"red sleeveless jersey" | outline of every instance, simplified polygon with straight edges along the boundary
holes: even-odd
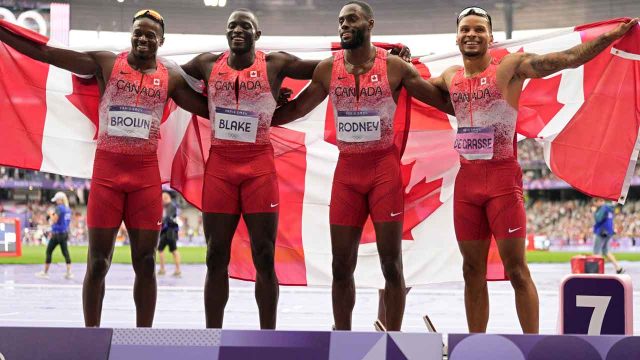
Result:
[[[458,124],[458,132],[454,146],[460,153],[462,162],[474,160],[495,160],[516,159],[516,149],[515,126],[518,113],[507,101],[498,87],[496,79],[496,73],[499,62],[493,58],[490,64],[482,73],[469,78],[465,77],[463,68],[457,71],[450,84],[450,94]]]
[[[272,94],[268,79],[265,53],[256,50],[254,63],[248,68],[241,70],[235,70],[228,65],[229,52],[225,52],[214,64],[208,83],[208,103],[212,128],[212,145],[263,145],[270,144],[270,124],[277,104]]]
[[[383,49],[376,47],[376,55],[373,67],[366,73],[360,75],[359,89],[356,90],[355,75],[347,73],[345,66],[344,50],[339,51],[334,55],[330,91],[331,100],[333,104],[338,149],[344,153],[363,153],[386,149],[394,145],[394,132],[393,121],[396,108],[396,104],[393,99],[387,76],[387,52]]]
[[[128,52],[118,54],[99,106],[99,114],[100,122],[97,149],[112,152],[124,154],[156,154],[160,130],[160,126],[167,97],[169,76],[166,67],[160,62],[156,62],[157,70],[152,73],[142,73],[132,68],[127,61]]]

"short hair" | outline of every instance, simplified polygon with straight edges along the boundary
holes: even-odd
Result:
[[[259,28],[259,24],[258,19],[255,13],[251,10],[247,8],[238,8],[234,10],[233,10],[231,14],[238,12],[243,12],[248,13],[252,15],[255,22],[254,26],[255,26],[257,30]]]
[[[354,4],[359,6],[365,14],[368,19],[372,19],[374,16],[373,10],[371,6],[367,3],[363,1],[353,0],[355,1],[350,1],[345,4],[344,6]]]

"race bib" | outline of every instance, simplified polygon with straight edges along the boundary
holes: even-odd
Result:
[[[109,107],[108,114],[108,119],[107,134],[111,136],[130,137],[144,139],[149,139],[150,130],[152,122],[152,111],[149,109],[140,107],[115,105]]]
[[[494,137],[494,127],[462,127],[458,129],[454,146],[454,147],[466,160],[485,160],[492,159],[493,155]]]
[[[255,143],[256,139],[259,122],[258,114],[253,112],[248,111],[231,109],[216,107],[214,125],[214,129],[215,139],[231,140],[251,143]]]
[[[381,124],[380,117],[377,111],[337,111],[337,139],[346,142],[366,142],[380,140],[381,138]]]

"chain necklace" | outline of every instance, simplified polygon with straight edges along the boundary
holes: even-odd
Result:
[[[345,53],[344,59],[345,63],[349,65],[353,68],[357,67],[358,66],[362,66],[367,64],[375,60],[376,56],[376,52],[374,47],[373,57],[372,55],[368,60],[363,63],[355,65],[351,63],[347,60],[347,57]]]

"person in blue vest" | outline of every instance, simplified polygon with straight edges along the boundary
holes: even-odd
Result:
[[[64,192],[57,192],[51,200],[56,204],[55,210],[49,213],[49,221],[51,225],[51,237],[48,242],[46,252],[46,257],[44,271],[36,273],[36,277],[49,278],[48,272],[52,259],[52,253],[59,244],[66,263],[66,270],[65,279],[72,279],[73,275],[71,271],[71,260],[68,249],[69,227],[71,220],[71,211],[68,199]]]
[[[604,199],[600,198],[595,199],[596,208],[594,214],[594,224],[593,231],[595,235],[594,248],[593,253],[596,255],[602,255],[614,265],[617,274],[622,274],[625,270],[619,264],[613,254],[609,252],[609,243],[615,232],[614,229],[614,212],[612,207],[606,204]]]

